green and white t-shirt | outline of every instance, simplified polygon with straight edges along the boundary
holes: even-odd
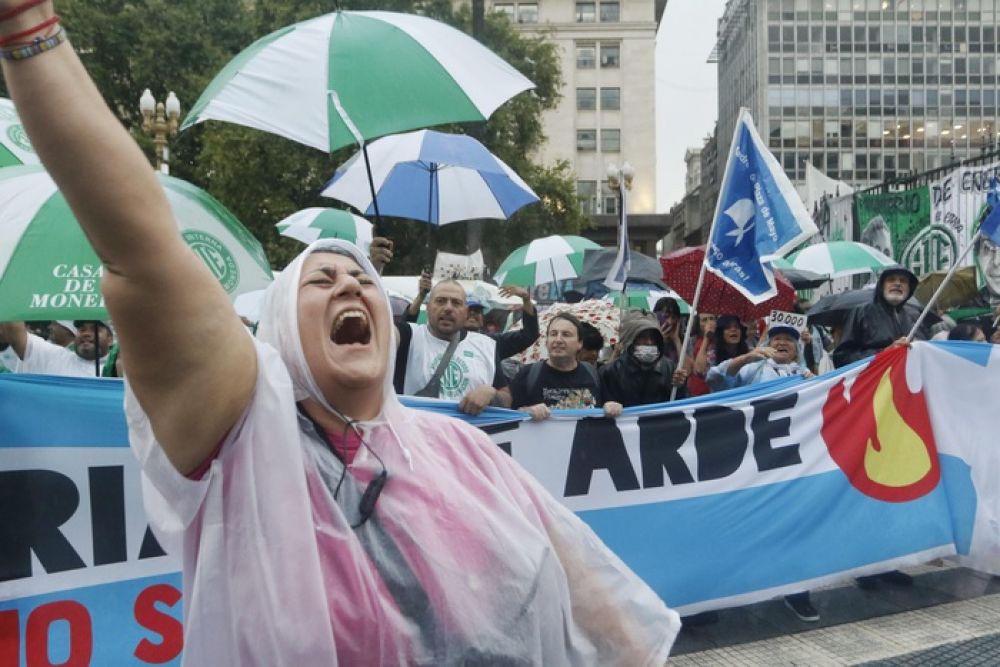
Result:
[[[496,386],[496,342],[491,338],[481,334],[469,332],[458,344],[447,368],[441,378],[439,398],[457,400],[462,398],[469,390],[482,385]],[[450,342],[435,337],[425,325],[411,325],[412,335],[407,361],[404,385],[404,394],[413,395],[425,387],[431,378]]]

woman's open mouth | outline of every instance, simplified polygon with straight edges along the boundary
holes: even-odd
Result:
[[[335,319],[331,334],[331,340],[338,345],[347,345],[356,344],[367,345],[371,340],[371,330],[368,317],[365,312],[359,309],[351,309],[342,313]]]

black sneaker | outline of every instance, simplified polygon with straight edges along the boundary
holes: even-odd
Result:
[[[913,577],[901,571],[893,570],[880,574],[879,578],[888,583],[902,587],[908,587],[913,585],[914,581]]]
[[[808,593],[786,596],[784,599],[785,604],[802,622],[818,622],[820,619],[820,614],[811,603],[809,599]]]

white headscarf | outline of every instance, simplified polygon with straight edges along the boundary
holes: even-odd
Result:
[[[322,239],[314,242],[295,258],[268,288],[264,295],[257,332],[258,339],[273,346],[279,353],[292,379],[296,402],[308,397],[334,414],[342,415],[341,411],[332,406],[319,388],[305,358],[300,339],[298,321],[298,296],[301,272],[306,258],[318,250],[329,249],[348,254],[378,286],[384,296],[385,291],[380,277],[368,257],[354,244],[340,239]],[[395,336],[390,332],[389,358],[383,385],[382,416],[386,416],[397,408],[401,408],[392,383],[395,364]],[[388,298],[384,297],[387,322],[392,323],[392,313]]]

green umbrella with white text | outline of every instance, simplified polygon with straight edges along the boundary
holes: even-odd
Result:
[[[106,319],[107,315],[100,287],[104,269],[62,195],[49,175],[39,166],[0,168],[0,320]],[[261,244],[225,207],[205,191],[180,179],[158,174],[183,239],[208,267],[232,299],[241,293],[266,287],[273,279]]]

